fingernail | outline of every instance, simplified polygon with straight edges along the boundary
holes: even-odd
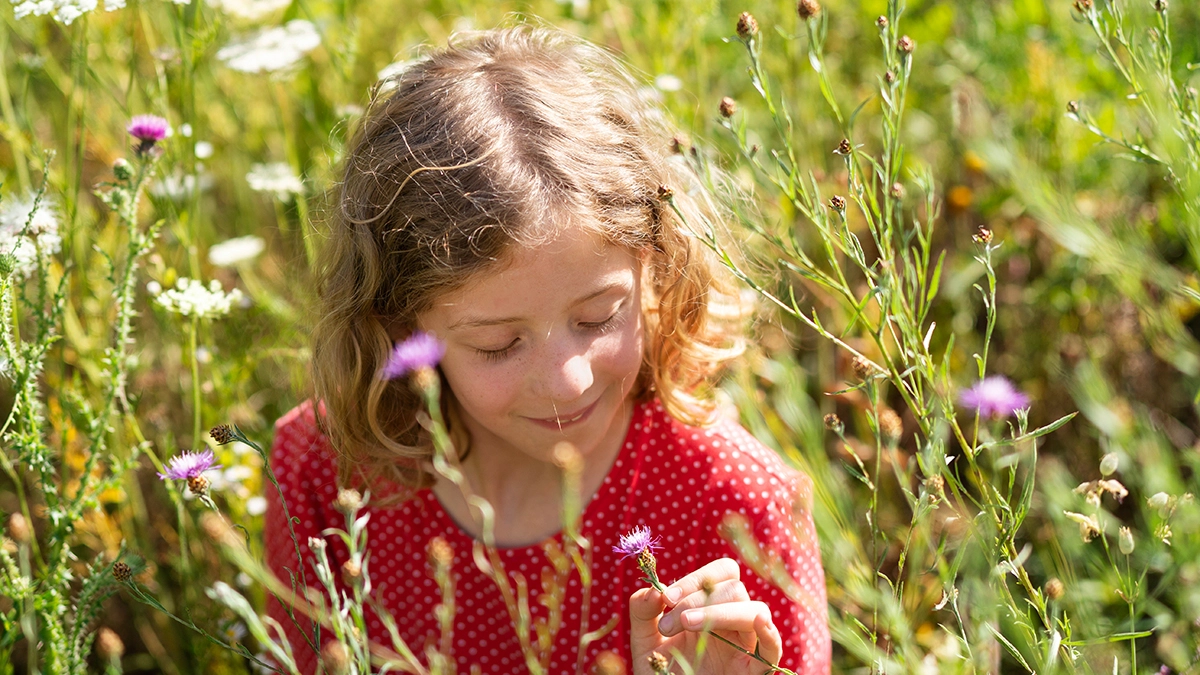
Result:
[[[673,605],[678,603],[681,598],[682,593],[681,589],[673,587],[665,589],[664,595],[669,603]]]
[[[703,619],[702,612],[699,610],[694,609],[685,611],[681,615],[681,619],[684,626],[690,629],[697,629],[701,624]]]
[[[674,614],[668,614],[661,619],[658,626],[660,634],[667,636],[673,635],[674,633],[678,631],[677,619]]]

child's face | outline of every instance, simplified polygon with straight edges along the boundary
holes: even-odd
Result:
[[[440,367],[460,407],[463,422],[470,433],[473,451],[549,461],[555,443],[569,440],[585,456],[599,448],[618,448],[625,435],[630,406],[626,405],[642,364],[641,262],[635,255],[580,228],[570,226],[549,243],[531,249],[512,251],[509,264],[437,299],[432,309],[418,316],[419,326],[445,341],[447,349]]]

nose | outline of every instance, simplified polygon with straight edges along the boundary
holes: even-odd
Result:
[[[572,345],[563,344],[556,346],[548,345],[544,366],[536,376],[538,395],[550,398],[552,402],[566,404],[577,402],[591,387],[595,380],[591,360],[584,345]]]

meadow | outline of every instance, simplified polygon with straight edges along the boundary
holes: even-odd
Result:
[[[751,349],[728,372],[722,390],[749,430],[814,479],[814,512],[825,564],[836,673],[1200,673],[1200,344],[1200,5],[1182,0],[806,0],[470,1],[356,0],[15,0],[0,4],[0,461],[0,673],[233,673],[289,671],[260,614],[271,585],[260,567],[264,491],[273,489],[264,462],[274,420],[307,397],[314,260],[344,144],[378,82],[458,31],[532,20],[578,34],[620,53],[680,131],[669,143],[725,206],[726,226],[695,223],[696,236],[720,254],[756,306]],[[221,465],[199,486],[159,477],[180,452],[208,449]],[[371,652],[348,636],[346,672],[369,672]],[[435,657],[424,672],[450,672]],[[235,438],[213,440],[217,424]]]

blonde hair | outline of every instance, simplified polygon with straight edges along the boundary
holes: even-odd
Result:
[[[741,351],[740,322],[715,309],[737,299],[715,275],[712,258],[659,195],[660,185],[675,185],[675,203],[694,225],[714,220],[708,200],[684,192],[690,181],[668,157],[669,131],[661,116],[640,99],[634,81],[608,53],[582,40],[549,29],[519,26],[456,36],[449,47],[423,58],[377,88],[349,146],[318,272],[319,320],[314,330],[313,375],[316,399],[324,403],[321,425],[338,454],[341,484],[364,480],[415,488],[432,483],[426,469],[433,450],[427,432],[416,420],[422,402],[404,380],[386,381],[377,376],[394,344],[388,335],[413,329],[417,315],[429,308],[434,298],[503,263],[510,247],[536,245],[557,222],[594,228],[606,241],[646,254],[643,312],[646,319],[646,352],[634,394],[642,400],[656,394],[673,417],[695,426],[709,422],[714,411],[710,381],[721,363]],[[453,426],[453,405],[445,404]]]

